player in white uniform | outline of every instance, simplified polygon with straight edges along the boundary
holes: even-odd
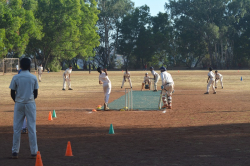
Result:
[[[213,94],[217,94],[216,93],[214,85],[215,79],[215,75],[212,71],[212,67],[209,67],[209,70],[207,84],[208,82],[207,87],[207,92],[203,94],[209,94],[209,90],[211,85],[212,85],[213,93]]]
[[[131,88],[132,88],[132,83],[130,77],[130,71],[129,73],[127,68],[125,73],[124,71],[124,73],[123,80],[121,88],[123,88],[124,82],[126,82],[126,78],[128,80]]]
[[[101,67],[98,67],[97,70],[100,74],[99,77],[99,84],[103,84],[103,89],[105,97],[104,98],[104,109],[105,111],[109,110],[108,105],[108,103],[111,91],[111,82],[108,77],[107,70],[105,69],[102,70]]]
[[[42,72],[43,74],[43,68],[41,63],[40,66],[38,68],[38,74],[39,82],[41,82]]]
[[[223,81],[222,83],[223,79],[223,76],[219,73],[218,72],[216,69],[215,74],[215,89],[217,89],[217,84],[220,79],[221,86],[223,90]]]
[[[156,72],[155,72],[153,67],[150,67],[150,70],[152,74],[154,77],[154,86],[155,90],[153,91],[157,92],[157,84],[160,78],[159,74]]]
[[[65,90],[66,86],[66,82],[67,82],[68,88],[68,90],[73,90],[71,87],[71,82],[70,77],[72,70],[72,66],[69,66],[69,68],[65,70],[64,74],[63,72],[63,89],[61,90]]]
[[[150,82],[151,84],[150,77],[149,78],[148,73],[145,73],[144,82],[143,80],[142,85],[141,92],[143,89],[144,85],[148,83],[149,88],[150,90]]]
[[[172,95],[174,83],[173,79],[170,73],[167,72],[165,67],[161,67],[160,70],[161,70],[161,74],[162,86],[161,85],[162,93],[162,98],[163,104],[162,108],[167,108],[172,109]],[[167,94],[167,98],[166,100],[166,96]]]
[[[36,132],[36,106],[35,99],[37,98],[38,92],[38,82],[36,76],[32,75],[29,71],[31,63],[29,59],[27,58],[23,58],[20,62],[20,66],[22,70],[21,74],[16,75],[13,77],[9,87],[11,90],[11,96],[12,98],[15,102],[14,112],[13,127],[13,139],[12,154],[12,158],[17,159],[20,147],[21,131],[22,126],[25,116],[27,119],[27,125],[29,132],[28,137],[29,135],[29,141],[31,154],[31,158],[35,159],[38,150]]]

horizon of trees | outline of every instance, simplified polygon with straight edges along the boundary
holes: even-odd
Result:
[[[151,16],[150,9],[147,5],[135,8],[133,0],[55,0],[51,1],[47,0],[0,0],[0,58],[25,56],[33,59],[37,65],[42,63],[45,68],[49,68],[53,71],[57,71],[71,63],[75,69],[80,67],[77,64],[78,60],[82,58],[85,68],[90,64],[96,66],[102,66],[111,69],[115,68],[117,64],[116,55],[121,54],[124,60],[124,64],[120,64],[120,68],[141,69],[146,65],[149,66],[159,67],[163,65],[168,67],[185,68],[207,68],[211,66],[218,69],[249,68],[250,64],[250,0],[170,0],[165,5],[165,13],[159,12],[157,16]]]

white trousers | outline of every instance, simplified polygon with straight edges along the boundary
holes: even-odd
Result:
[[[207,85],[207,91],[208,93],[211,85],[212,85],[213,92],[215,92],[214,82],[216,82],[212,79],[210,79]]]
[[[162,91],[162,100],[164,104],[168,104],[171,105],[172,101],[172,96],[173,88],[174,84],[172,83],[165,85],[163,90]],[[167,94],[167,98],[166,100],[166,96]]]
[[[14,110],[13,129],[13,140],[12,153],[17,152],[15,153],[19,153],[21,136],[21,132],[22,126],[25,116],[26,116],[27,120],[28,134],[29,138],[29,142],[31,154],[36,154],[38,150],[37,142],[36,129],[36,106],[35,102],[25,104],[16,102],[15,105]]]
[[[157,89],[157,84],[160,78],[159,79],[159,75],[156,75],[155,78],[154,83],[154,87],[156,91]]]
[[[220,80],[221,86],[222,87],[223,87],[223,83],[222,80],[223,82],[223,77],[220,78],[220,79],[216,79],[215,83],[215,87],[217,87],[217,84],[219,80]]]
[[[104,96],[104,101],[107,105],[108,103],[111,91],[111,83],[107,83],[109,84],[103,84],[103,89],[105,97]]]
[[[71,89],[71,82],[69,78],[70,77],[66,77],[66,80],[64,76],[63,75],[63,89],[66,89],[66,81],[69,89],[70,87]]]
[[[41,82],[42,74],[43,73],[38,73],[39,82],[40,80]]]
[[[22,129],[26,129],[27,127],[27,118],[25,116],[23,123]]]
[[[127,79],[129,81],[130,87],[132,87],[132,83],[130,78],[124,78]],[[122,86],[123,88],[125,80],[123,79]]]

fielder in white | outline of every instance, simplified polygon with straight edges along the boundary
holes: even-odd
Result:
[[[123,88],[124,82],[126,82],[126,80],[128,80],[131,88],[132,90],[132,83],[130,77],[130,71],[129,73],[127,68],[125,73],[124,71],[124,73],[123,80],[121,88]]]
[[[65,70],[64,74],[63,72],[63,89],[61,90],[65,90],[66,86],[66,82],[67,82],[68,88],[68,90],[73,90],[71,87],[71,82],[70,77],[72,70],[72,66],[69,66],[69,68]]]
[[[221,86],[223,90],[223,76],[219,73],[218,72],[216,69],[215,74],[215,89],[217,89],[217,84],[220,79]]]
[[[161,70],[161,74],[162,86],[161,85],[162,93],[162,98],[163,104],[162,108],[167,108],[172,109],[172,95],[174,83],[173,79],[170,73],[167,72],[165,67],[161,67],[160,70]],[[167,99],[166,97],[167,94]]]
[[[156,72],[155,72],[153,67],[150,67],[150,70],[151,72],[154,77],[154,88],[155,90],[153,91],[157,92],[158,91],[157,88],[157,84],[160,78],[159,74]]]
[[[208,82],[207,87],[207,92],[203,94],[209,94],[209,90],[211,85],[212,85],[213,93],[214,94],[216,94],[215,87],[214,88],[215,79],[215,75],[212,71],[212,67],[209,67],[209,70],[207,84]]]
[[[32,75],[29,71],[31,62],[28,58],[23,58],[20,62],[20,66],[22,70],[21,74],[16,75],[13,77],[9,87],[11,90],[11,96],[15,103],[14,111],[13,128],[13,135],[12,158],[17,160],[20,147],[21,131],[23,122],[25,117],[27,118],[27,125],[29,132],[28,134],[31,154],[31,158],[35,159],[38,150],[36,132],[36,106],[35,99],[37,98],[38,92],[38,82],[36,76]]]
[[[42,64],[40,64],[40,66],[38,68],[38,74],[39,82],[41,82],[41,81],[43,70]]]
[[[104,109],[105,111],[109,110],[108,105],[108,103],[111,91],[111,82],[108,77],[107,70],[105,69],[102,70],[101,67],[98,67],[97,70],[100,73],[99,78],[99,84],[102,84],[103,86],[104,96],[105,94],[104,100],[105,104],[104,102]]]
[[[150,76],[149,78],[148,73],[145,73],[144,82],[143,80],[142,85],[141,92],[143,89],[145,84],[146,86],[147,84],[148,83],[149,88],[148,89],[150,90],[151,81],[150,80]]]

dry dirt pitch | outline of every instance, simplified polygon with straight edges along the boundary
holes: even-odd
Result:
[[[244,166],[250,164],[250,103],[250,78],[249,71],[219,71],[224,77],[224,89],[218,88],[216,96],[212,94],[206,95],[202,94],[206,91],[207,71],[169,71],[172,75],[175,82],[175,92],[173,96],[173,111],[165,113],[158,111],[146,111],[124,112],[114,111],[106,112],[102,111],[92,113],[91,110],[103,102],[104,95],[102,91],[102,86],[98,85],[98,74],[95,70],[90,74],[86,72],[72,72],[72,85],[73,91],[62,91],[62,72],[56,73],[44,73],[40,86],[37,102],[37,130],[38,146],[41,153],[44,166],[159,166],[194,166],[199,165],[204,166],[208,165],[229,166]],[[13,113],[14,104],[10,96],[9,86],[12,76],[6,75],[0,77],[0,166],[35,166],[35,160],[29,159],[30,155],[28,140],[28,135],[22,135],[19,159],[15,160],[10,159],[11,155]],[[112,83],[112,91],[110,102],[125,94],[120,88],[122,81],[122,71],[108,72]],[[145,71],[136,72],[131,71],[133,90],[139,90]],[[64,157],[68,140],[71,142],[74,157]],[[52,121],[47,120],[49,111],[53,111],[55,109],[58,117]],[[108,131],[111,123],[114,127],[115,135],[109,135]],[[242,75],[244,81],[239,81]]]

